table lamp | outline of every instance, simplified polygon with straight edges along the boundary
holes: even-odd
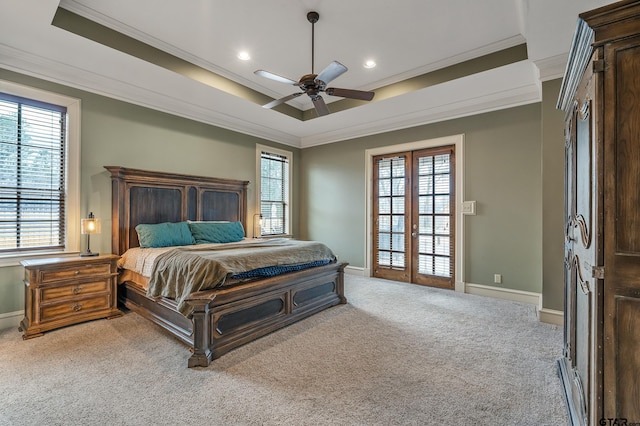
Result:
[[[87,247],[85,252],[81,253],[80,257],[96,256],[100,253],[95,253],[90,250],[90,234],[99,234],[101,230],[100,219],[95,218],[92,212],[90,212],[87,218],[81,220],[81,234],[87,234]]]

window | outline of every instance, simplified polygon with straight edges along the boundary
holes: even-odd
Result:
[[[6,82],[0,80],[0,260],[0,266],[15,264],[22,258],[45,253],[79,250],[78,232],[79,160],[79,101],[62,96]]]
[[[65,205],[65,139],[66,108],[34,101],[0,93],[0,252],[40,249],[64,249],[65,223],[64,217]]]
[[[262,223],[260,230],[260,236],[287,235],[290,231],[290,184],[292,153],[265,146],[257,146],[259,166],[258,182],[259,192],[259,211],[261,215]]]

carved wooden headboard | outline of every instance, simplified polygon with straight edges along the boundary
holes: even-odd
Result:
[[[235,180],[179,174],[132,169],[116,166],[104,166],[111,173],[112,185],[112,253],[120,255],[130,248],[139,246],[138,239],[135,227],[142,223],[148,224],[194,220],[213,221],[211,220],[241,221],[246,231],[246,201],[248,181]]]

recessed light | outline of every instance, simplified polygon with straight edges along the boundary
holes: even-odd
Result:
[[[238,53],[237,57],[241,60],[246,61],[250,59],[250,57],[249,53],[245,51],[242,51]]]
[[[364,63],[364,67],[367,68],[372,68],[376,67],[376,62],[372,60],[368,60]]]

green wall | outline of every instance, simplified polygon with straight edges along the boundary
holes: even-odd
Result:
[[[255,143],[273,146],[294,152],[293,187],[293,234],[297,237],[322,241],[331,246],[339,258],[356,267],[365,267],[366,208],[365,149],[374,148],[459,134],[465,134],[465,164],[457,166],[464,167],[465,200],[477,200],[477,216],[465,216],[465,282],[542,293],[545,307],[562,311],[562,151],[562,118],[555,106],[559,81],[543,84],[544,102],[300,150],[271,142],[0,69],[0,78],[81,99],[81,166],[81,214],[85,214],[90,210],[103,220],[103,230],[110,230],[110,179],[103,165],[110,165],[248,180],[255,182]],[[21,311],[23,307],[22,267],[0,267],[0,314]],[[93,251],[110,252],[110,236],[105,232],[91,239]],[[255,210],[255,191],[250,184],[249,199],[249,215]],[[493,284],[494,273],[503,274],[503,284]]]
[[[542,121],[542,157],[543,179],[542,183],[543,203],[543,292],[544,307],[560,311],[564,311],[564,286],[563,282],[564,270],[564,145],[564,112],[555,108],[561,84],[561,79],[543,82]]]
[[[305,238],[323,240],[336,250],[341,259],[357,267],[365,267],[366,204],[365,183],[365,150],[374,148],[461,134],[465,135],[464,154],[466,163],[456,165],[464,168],[465,199],[477,201],[477,215],[465,217],[465,282],[492,286],[495,272],[503,275],[502,287],[540,293],[542,289],[542,260],[541,116],[540,103],[525,106],[494,112],[305,149],[301,152],[302,188],[301,235]]]

